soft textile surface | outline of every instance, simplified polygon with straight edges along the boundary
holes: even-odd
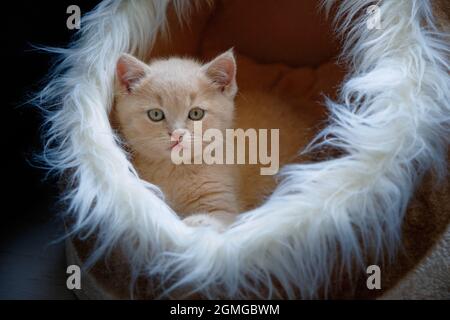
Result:
[[[441,178],[445,174],[450,130],[450,88],[447,35],[438,24],[430,0],[378,1],[382,29],[368,29],[367,8],[375,2],[368,0],[324,1],[328,13],[335,4],[336,28],[343,37],[342,60],[347,63],[348,74],[336,98],[326,102],[329,113],[327,124],[315,141],[316,150],[338,149],[336,156],[314,164],[298,163],[284,168],[281,182],[263,205],[241,215],[238,221],[222,234],[187,227],[159,196],[158,187],[139,180],[127,156],[117,143],[108,118],[111,105],[115,63],[122,52],[132,53],[141,58],[160,52],[201,54],[201,50],[218,49],[214,46],[200,47],[200,41],[208,24],[218,33],[211,23],[215,21],[231,22],[232,38],[237,38],[236,50],[259,62],[270,63],[282,62],[296,67],[317,66],[329,60],[333,50],[319,50],[327,41],[302,43],[312,32],[321,31],[320,22],[314,10],[299,10],[316,5],[317,1],[253,1],[265,7],[253,11],[240,1],[217,1],[211,8],[201,12],[199,21],[194,16],[196,2],[172,1],[175,10],[185,21],[195,21],[189,37],[169,40],[166,46],[149,50],[166,20],[167,1],[131,1],[106,0],[83,21],[79,41],[67,50],[60,50],[62,59],[49,84],[43,91],[40,102],[47,112],[46,149],[43,157],[51,170],[68,176],[66,199],[69,205],[67,213],[74,222],[72,231],[86,239],[94,234],[97,240],[91,263],[118,247],[123,257],[122,261],[131,265],[134,277],[143,274],[164,285],[158,293],[168,296],[194,290],[196,294],[209,297],[316,297],[332,286],[334,271],[362,270],[370,262],[382,263],[382,257],[395,258],[402,241],[401,234],[407,206],[424,174],[433,168]],[[226,17],[238,17],[240,12],[248,14],[257,25],[241,18],[233,21]],[[235,6],[227,15],[228,5]],[[299,29],[302,20],[309,22]]]
[[[318,131],[324,127],[326,118],[326,111],[324,107],[324,96],[333,96],[342,81],[344,74],[344,70],[334,62],[328,62],[316,67],[291,67],[284,64],[264,64],[258,63],[242,54],[237,53],[238,74],[237,79],[239,87],[238,96],[236,100],[236,127],[244,129],[279,129],[280,139],[280,166],[305,160],[300,153],[308,144]],[[239,165],[241,180],[239,194],[242,204],[242,209],[247,210],[257,207],[272,193],[276,186],[276,176],[261,176],[259,172],[261,165]],[[210,52],[205,58],[215,54]],[[265,92],[261,97],[257,92]]]
[[[333,61],[326,62],[316,67],[294,67],[281,63],[260,63],[236,51],[238,73],[237,78],[239,89],[239,95],[244,97],[255,91],[264,91],[275,98],[279,97],[285,102],[283,110],[261,110],[257,100],[251,109],[243,109],[236,105],[237,127],[245,129],[250,128],[280,128],[280,165],[304,160],[313,161],[311,157],[303,157],[298,154],[325,124],[327,114],[324,105],[324,96],[334,97],[345,74],[344,68]],[[87,286],[78,296],[83,299],[116,298],[124,299],[130,298],[129,285],[130,277],[126,262],[119,252],[115,252],[108,262],[109,268],[105,268],[102,263],[93,268],[92,273],[86,280]],[[242,167],[241,173],[242,177],[239,191],[239,199],[243,202],[242,207],[247,210],[257,207],[268,197],[276,186],[276,176],[260,176],[258,165],[247,165]],[[78,259],[86,259],[91,243],[85,244],[78,242],[74,244],[67,242],[68,260],[78,263]],[[201,58],[205,60],[209,59],[219,53],[214,50],[209,50],[202,54]],[[149,299],[155,297],[153,292],[146,293],[141,291],[135,298]],[[141,279],[142,288],[146,286],[146,281]],[[310,125],[304,127],[298,126],[305,123]]]
[[[356,272],[352,276],[356,284],[354,288],[345,279],[336,279],[331,298],[429,299],[434,298],[450,298],[450,276],[449,272],[450,250],[449,231],[444,228],[450,224],[450,185],[445,183],[435,186],[433,177],[427,177],[410,203],[403,228],[403,245],[399,256],[393,262],[382,265],[382,290],[369,291],[365,286],[367,274],[363,272]],[[292,145],[284,145],[289,155],[296,152],[297,148],[304,146],[317,130],[326,114],[321,102],[322,94],[333,95],[343,76],[343,69],[331,61],[316,68],[306,67],[291,67],[281,64],[260,64],[242,54],[238,54],[239,82],[242,94],[256,89],[265,90],[274,95],[282,94],[295,106],[286,110],[286,117],[308,117],[312,123],[319,122],[316,128],[288,128],[282,125],[282,130],[291,130]],[[103,262],[96,265],[85,279],[83,291],[77,293],[81,299],[130,299],[129,285],[130,275],[126,260],[116,251],[108,262],[108,269]],[[258,205],[275,188],[275,181],[270,177],[258,175],[259,168],[255,167],[242,171],[246,175],[241,188],[241,193],[248,208]],[[68,241],[67,250],[69,264],[78,264],[87,257],[93,242],[81,243]],[[238,110],[237,116],[245,116],[241,123],[268,124],[265,115],[253,110]],[[154,293],[142,290],[147,284],[146,280],[141,279],[139,283],[141,290],[133,298],[146,299],[155,298]],[[299,142],[298,138],[299,132],[305,135]],[[286,154],[283,159],[289,158]]]
[[[408,209],[402,234],[403,246],[399,257],[390,263],[381,264],[382,277],[381,290],[367,290],[366,284],[367,274],[362,271],[351,274],[356,287],[348,283],[348,279],[335,279],[333,293],[329,297],[335,298],[358,299],[376,298],[383,299],[450,299],[450,229],[450,183],[440,184],[437,188],[429,176],[418,190]],[[104,262],[99,263],[84,277],[83,290],[75,292],[80,299],[130,299],[129,282],[129,270],[127,264],[122,256],[116,252],[108,261],[107,268]],[[81,264],[87,257],[92,247],[92,242],[68,241],[67,246],[67,264]],[[146,299],[155,298],[154,293],[144,291],[147,281],[140,281],[141,290],[133,298]]]
[[[450,228],[447,229],[439,241],[430,249],[428,253],[419,263],[415,268],[409,271],[405,278],[400,281],[394,288],[381,297],[382,299],[389,300],[414,299],[414,300],[429,299],[435,300],[440,299],[450,300],[450,269],[449,265],[450,255]]]

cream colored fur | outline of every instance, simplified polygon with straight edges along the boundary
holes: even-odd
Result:
[[[235,168],[228,165],[208,165],[201,160],[202,154],[193,154],[191,161],[200,156],[200,164],[175,164],[171,158],[171,154],[177,147],[179,152],[195,150],[194,145],[196,140],[205,145],[202,135],[197,136],[194,129],[194,121],[188,118],[189,112],[194,108],[202,108],[205,113],[201,120],[203,132],[209,129],[218,129],[225,135],[225,130],[233,128],[234,108],[234,99],[236,92],[236,64],[232,52],[228,51],[222,54],[209,63],[204,65],[189,59],[173,58],[165,60],[157,60],[148,65],[126,54],[119,59],[117,76],[116,95],[113,111],[111,116],[123,137],[125,145],[130,149],[133,163],[143,179],[160,187],[169,206],[181,216],[188,225],[199,226],[212,226],[221,230],[233,222],[236,215],[240,210],[237,198],[237,180]],[[147,112],[155,108],[164,113],[164,119],[157,122],[151,120]],[[187,130],[188,134],[180,138],[177,134],[182,130]]]

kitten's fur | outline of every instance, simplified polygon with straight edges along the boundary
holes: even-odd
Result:
[[[186,129],[191,133],[193,140],[202,138],[193,136],[194,121],[188,118],[189,111],[196,106],[206,110],[202,120],[203,130],[214,128],[224,131],[233,126],[234,99],[237,91],[236,77],[236,65],[233,53],[229,50],[203,66],[190,59],[172,58],[165,60],[156,60],[148,65],[129,55],[124,55],[118,60],[115,102],[111,117],[119,130],[131,152],[133,162],[142,178],[160,187],[166,196],[166,201],[189,225],[208,225],[220,230],[232,222],[239,210],[236,195],[236,179],[233,167],[225,165],[187,164],[176,165],[171,161],[170,152],[174,143],[171,139],[179,129]],[[155,122],[150,119],[147,112],[155,107],[164,111],[165,119]],[[191,142],[185,140],[178,143],[182,147]]]

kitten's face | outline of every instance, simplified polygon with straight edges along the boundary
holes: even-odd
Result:
[[[237,89],[235,78],[236,70],[234,58],[232,52],[226,52],[204,66],[191,60],[174,58],[166,60],[159,60],[147,65],[128,55],[121,56],[117,66],[117,80],[114,116],[126,141],[132,149],[147,158],[156,160],[165,159],[170,160],[170,153],[175,149],[185,149],[195,141],[201,141],[201,135],[194,135],[194,124],[201,121],[203,132],[211,127],[222,131],[232,127],[234,102],[233,102]]]

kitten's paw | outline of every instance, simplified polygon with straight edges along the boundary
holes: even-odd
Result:
[[[194,227],[207,227],[212,228],[220,232],[222,232],[227,228],[228,224],[224,221],[213,216],[206,214],[197,214],[185,218],[185,219],[182,220],[188,225]]]

